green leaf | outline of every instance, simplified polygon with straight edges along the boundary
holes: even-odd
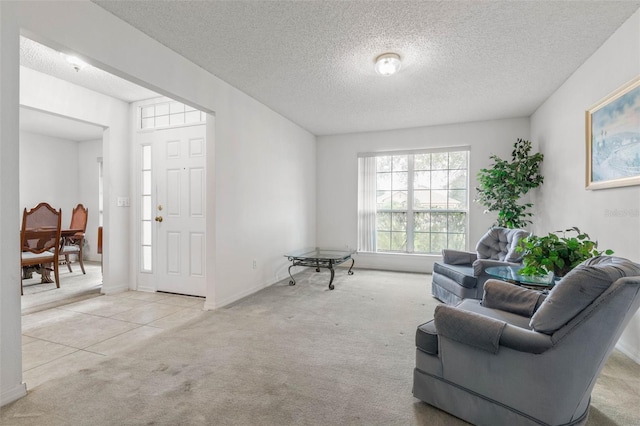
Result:
[[[563,231],[559,231],[542,236],[531,235],[523,239],[518,247],[522,248],[524,268],[528,268],[532,271],[537,270],[545,270],[549,272],[553,271],[554,266],[560,269],[573,268],[585,260],[591,257],[600,255],[602,253],[609,255],[613,254],[613,251],[609,249],[602,251],[597,251],[597,241],[591,241],[586,233],[581,233],[577,226]],[[586,236],[583,238],[577,238],[580,236]],[[569,235],[574,233],[577,235]],[[561,238],[558,234],[562,234]]]

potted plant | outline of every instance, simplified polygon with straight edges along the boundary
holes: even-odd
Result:
[[[531,222],[528,218],[533,215],[527,210],[532,207],[532,203],[519,204],[520,199],[531,189],[540,186],[543,182],[543,177],[540,173],[540,165],[544,158],[542,153],[530,155],[531,147],[531,142],[523,139],[518,139],[513,148],[511,161],[504,160],[495,155],[490,157],[494,162],[492,167],[480,170],[477,177],[479,182],[475,201],[488,208],[485,212],[496,211],[498,215],[495,225],[508,228],[524,228]]]
[[[557,231],[544,236],[531,235],[521,240],[516,250],[523,253],[523,268],[518,272],[522,275],[538,276],[545,275],[551,272],[557,277],[561,277],[586,259],[603,254],[612,255],[613,251],[608,249],[601,251],[597,250],[598,241],[592,241],[588,234],[581,232],[576,226],[563,231]],[[576,233],[568,237],[567,233]]]

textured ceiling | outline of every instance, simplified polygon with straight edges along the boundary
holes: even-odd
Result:
[[[248,94],[317,135],[380,130],[501,118],[529,116],[552,93],[631,15],[640,7],[640,1],[257,1],[113,1],[91,0],[193,62]],[[401,54],[403,69],[393,77],[378,76],[373,69],[374,57],[389,51]]]
[[[128,102],[132,102],[160,96],[156,93],[97,68],[88,65],[78,73],[58,51],[21,36],[20,41],[20,64],[24,66],[35,70],[73,83],[103,94]]]
[[[94,67],[88,66],[77,73],[74,69],[58,51],[21,36],[20,41],[20,65],[73,83],[92,90],[127,102],[131,102],[161,96],[156,93]],[[101,127],[88,124],[64,117],[26,108],[20,108],[20,130],[73,141],[83,141],[101,139],[103,131]]]

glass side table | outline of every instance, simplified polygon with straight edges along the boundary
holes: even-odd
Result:
[[[544,290],[551,289],[555,283],[553,272],[544,276],[536,276],[522,275],[518,272],[523,268],[520,266],[494,266],[486,268],[486,273],[491,276],[517,285],[538,290]]]
[[[351,259],[351,265],[348,271],[348,275],[353,275],[352,269],[354,265],[355,261],[352,257],[356,250],[347,250],[316,248],[307,248],[290,253],[285,255],[292,264],[289,268],[289,274],[291,278],[289,285],[295,285],[296,281],[291,273],[291,267],[298,266],[315,267],[317,273],[322,268],[328,268],[331,274],[329,284],[329,289],[333,291],[334,287],[333,283],[334,277],[334,267]]]

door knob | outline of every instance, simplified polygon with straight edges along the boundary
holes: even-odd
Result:
[[[163,217],[161,216],[156,216],[155,219],[156,222],[161,222],[163,221]]]

